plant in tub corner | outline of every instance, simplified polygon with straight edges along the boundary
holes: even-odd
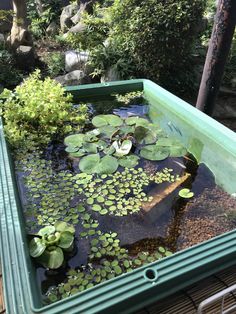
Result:
[[[0,113],[3,117],[4,121],[4,130],[10,144],[15,148],[24,146],[28,148],[46,144],[56,135],[62,135],[74,131],[78,131],[85,123],[87,116],[87,105],[82,105],[75,108],[72,103],[72,95],[66,93],[62,86],[50,78],[43,80],[40,79],[40,71],[37,70],[27,78],[22,84],[18,86],[12,91],[5,89],[0,96]]]
[[[74,239],[75,230],[73,226],[66,223],[67,222],[58,221],[53,225],[49,225],[45,227],[40,229],[38,233],[35,236],[30,242],[29,247],[30,254],[33,258],[37,258],[37,261],[43,266],[50,269],[56,269],[62,266],[64,259],[64,255],[63,251],[69,252],[73,249]]]

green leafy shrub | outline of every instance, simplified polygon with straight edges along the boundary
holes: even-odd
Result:
[[[41,0],[43,12],[41,13],[38,11],[36,2],[33,0],[28,0],[27,3],[27,11],[29,20],[31,21],[30,25],[30,29],[35,38],[37,39],[41,38],[45,36],[47,27],[52,21],[56,21],[60,19],[59,18],[61,11],[61,6],[60,1],[54,0]]]
[[[5,123],[5,130],[8,140],[14,147],[23,146],[30,148],[35,145],[46,144],[52,139],[53,135],[58,135],[68,133],[73,130],[79,130],[85,122],[87,115],[87,106],[84,105],[74,108],[71,102],[72,98],[71,94],[65,94],[65,91],[60,84],[49,78],[42,80],[40,78],[40,71],[37,70],[27,78],[21,85],[17,86],[13,92],[5,89],[0,96],[2,99],[0,106]]]
[[[129,50],[129,55],[132,56],[140,75],[153,80],[157,81],[165,87],[175,91],[179,91],[182,85],[185,84],[186,76],[182,72],[186,72],[186,67],[189,68],[189,76],[192,72],[192,67],[186,65],[190,63],[189,57],[195,38],[197,37],[196,30],[200,22],[205,6],[205,0],[180,0],[176,1],[172,0],[163,1],[149,0],[144,1],[136,0],[115,0],[114,4],[111,8],[111,17],[112,25],[110,33],[110,37],[116,40]]]
[[[86,12],[84,12],[81,21],[86,27],[84,31],[76,33],[69,33],[65,39],[66,41],[72,48],[77,49],[88,50],[92,49],[103,42],[106,38],[109,30],[108,21],[108,17],[106,13],[106,9],[102,8],[98,5],[95,5],[93,9],[93,14],[89,14]]]
[[[43,59],[43,60],[46,64],[47,65],[48,73],[50,76],[51,77],[55,77],[59,75],[64,73],[65,63],[65,55],[60,52],[54,52],[50,53],[46,56]]]
[[[109,68],[113,68],[118,74],[121,79],[129,79],[134,78],[136,73],[136,66],[132,57],[130,54],[129,50],[117,41],[112,39],[107,45],[101,44],[97,46],[91,50],[89,64],[95,70],[91,74],[93,77],[103,75]]]
[[[39,231],[35,236],[30,242],[29,247],[31,257],[37,258],[37,261],[45,267],[51,269],[56,269],[62,266],[64,259],[64,255],[63,251],[70,252],[73,248],[75,230],[73,226],[66,223],[67,222],[57,221],[53,226],[51,225],[45,227],[39,230]]]

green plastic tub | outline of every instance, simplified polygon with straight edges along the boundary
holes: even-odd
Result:
[[[180,289],[236,262],[236,231],[229,232],[201,244],[179,252],[169,257],[142,267],[131,272],[100,284],[79,294],[48,306],[43,307],[39,289],[36,282],[35,269],[29,254],[21,208],[10,159],[4,136],[2,123],[0,122],[0,214],[1,221],[0,238],[0,247],[6,309],[8,314],[35,313],[45,313],[49,314],[60,313],[68,314],[77,313],[131,313]],[[143,90],[150,103],[150,115],[154,122],[161,123],[162,127],[181,139],[195,157],[200,161],[205,163],[215,175],[217,184],[230,194],[236,193],[236,134],[188,104],[152,82],[147,80],[131,80],[109,83],[70,87],[66,89],[74,95],[75,100],[91,97],[100,98],[113,93],[123,93],[132,91]]]

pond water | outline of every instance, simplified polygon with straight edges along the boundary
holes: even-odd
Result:
[[[61,220],[74,225],[76,229],[75,244],[73,251],[66,254],[66,263],[57,270],[48,270],[36,263],[38,283],[41,288],[43,298],[45,303],[50,303],[77,293],[143,265],[168,256],[180,250],[204,241],[235,228],[236,222],[236,200],[216,185],[213,173],[202,163],[198,164],[193,156],[188,153],[180,157],[169,157],[159,161],[152,161],[142,158],[134,168],[125,168],[120,166],[115,173],[106,175],[90,174],[81,174],[79,167],[79,158],[74,158],[69,156],[62,141],[54,141],[44,149],[26,154],[19,152],[15,157],[16,175],[29,238],[45,225],[52,224],[56,221]],[[91,118],[99,114],[114,114],[124,118],[137,116],[149,120],[149,106],[145,98],[139,97],[127,104],[114,98],[101,101],[94,101],[89,104]],[[190,198],[179,197],[179,191],[184,188],[188,189],[195,194]],[[92,128],[91,122],[86,127],[86,132]]]

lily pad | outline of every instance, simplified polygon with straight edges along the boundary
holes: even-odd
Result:
[[[98,164],[96,169],[96,173],[103,174],[108,174],[113,173],[117,170],[118,166],[118,162],[116,158],[108,155],[102,158],[100,163]]]
[[[71,152],[70,155],[72,157],[76,157],[74,158],[80,157],[82,157],[86,154],[85,150],[81,149],[76,152]]]
[[[110,138],[114,133],[114,132],[118,129],[113,126],[109,125],[105,125],[105,126],[100,127],[100,131],[102,135],[106,138]]]
[[[138,160],[141,159],[136,155],[128,155],[123,157],[118,160],[119,164],[123,167],[129,168],[133,168],[138,164]]]
[[[70,153],[74,153],[78,151],[78,147],[72,146],[67,146],[65,150],[66,152]]]
[[[140,152],[140,156],[146,159],[154,161],[158,161],[166,159],[169,155],[170,153],[169,149],[165,148],[161,148],[155,145],[148,145],[143,148],[142,148]]]
[[[83,143],[84,138],[84,134],[78,133],[80,134],[75,134],[67,136],[64,140],[64,143],[66,146],[81,147]]]
[[[97,145],[94,143],[84,143],[83,146],[84,150],[88,153],[97,153]]]
[[[105,115],[99,115],[95,116],[92,120],[92,123],[94,126],[99,128],[100,127],[107,125],[108,123],[105,117]]]
[[[118,116],[111,114],[107,114],[109,115],[105,115],[106,121],[107,121],[109,125],[116,127],[121,126],[123,124],[123,120]]]
[[[181,142],[176,139],[171,138],[167,138],[163,137],[161,139],[160,137],[156,143],[156,146],[161,147],[168,147],[170,151],[170,156],[173,157],[179,157],[184,156],[187,152],[186,148],[181,144]]]
[[[89,174],[96,173],[96,169],[98,166],[100,161],[100,157],[99,154],[92,154],[87,156],[86,156],[81,159],[79,164],[79,168],[81,171]]]
[[[179,194],[180,197],[185,198],[192,198],[194,196],[194,192],[190,191],[190,189],[184,188],[185,189],[181,189],[178,194]]]

